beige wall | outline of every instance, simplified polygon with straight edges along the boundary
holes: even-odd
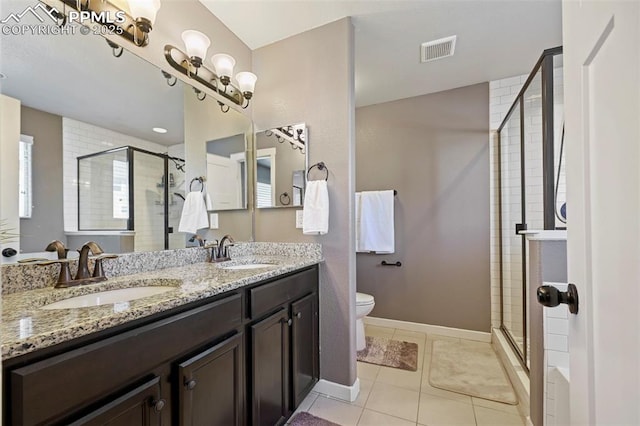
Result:
[[[295,229],[295,209],[258,209],[255,214],[257,241],[312,241],[322,243],[325,260],[320,272],[321,364],[321,378],[344,385],[351,385],[356,381],[355,344],[355,256],[353,227],[354,195],[354,132],[353,29],[350,19],[346,18],[256,50],[253,57],[254,72],[260,77],[253,108],[256,127],[262,129],[270,128],[287,123],[305,122],[308,128],[310,165],[323,160],[331,172],[328,180],[330,204],[329,234],[322,236],[303,236],[300,229]],[[292,58],[305,58],[297,62],[295,70],[282,66]]]
[[[1,178],[0,183],[0,219],[5,220],[5,226],[10,229],[12,233],[20,234],[20,225],[18,205],[18,180],[19,166],[18,162],[20,133],[20,101],[16,99],[0,94],[0,174]],[[0,244],[0,250],[9,247],[19,251],[20,243],[16,238],[15,242]]]
[[[356,109],[356,187],[358,191],[369,190],[394,189],[398,191],[395,208],[396,252],[391,255],[357,254],[357,290],[375,296],[376,305],[371,315],[377,317],[488,332],[490,328],[489,217],[488,84],[484,83],[437,93]],[[382,260],[403,262],[401,268],[379,266]]]
[[[63,153],[62,130],[62,117],[31,108],[23,106],[21,112],[21,133],[34,137],[32,173],[33,185],[33,203],[32,218],[20,220],[20,244],[23,252],[38,252],[43,251],[48,243],[53,240],[66,241],[63,229]]]

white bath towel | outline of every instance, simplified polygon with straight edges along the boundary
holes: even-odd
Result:
[[[395,249],[394,210],[394,193],[392,189],[385,191],[365,191],[360,193],[356,193],[356,251],[361,252],[375,252],[379,254],[384,254],[393,253]]]
[[[329,219],[329,199],[328,194],[327,181],[324,180],[308,181],[305,192],[303,211],[303,234],[314,235],[318,234],[322,235],[328,233]]]
[[[194,234],[200,229],[208,227],[209,225],[204,197],[202,192],[198,191],[193,191],[188,193],[184,203],[178,230],[180,232],[186,232]]]

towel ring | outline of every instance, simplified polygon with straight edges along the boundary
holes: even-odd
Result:
[[[204,188],[204,184],[205,178],[201,176],[194,178],[190,181],[189,191],[191,192],[192,190],[192,186],[195,181],[197,181],[200,183],[201,187],[200,192],[203,192]]]
[[[310,172],[314,167],[321,171],[324,170],[326,174],[326,175],[324,180],[327,181],[329,176],[329,171],[324,162],[319,162],[309,167],[309,168],[307,172],[307,181],[309,181],[309,176]]]
[[[291,199],[288,193],[286,191],[279,196],[279,199],[282,205],[288,205],[291,203]]]

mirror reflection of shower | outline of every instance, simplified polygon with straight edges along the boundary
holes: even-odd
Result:
[[[104,151],[78,157],[78,230],[98,233],[110,231],[133,231],[132,240],[122,243],[127,249],[137,251],[148,251],[184,247],[184,238],[180,238],[172,232],[177,226],[183,201],[184,189],[184,160],[164,153],[157,153],[129,146]]]

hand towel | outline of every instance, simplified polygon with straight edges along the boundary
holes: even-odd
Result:
[[[384,254],[393,253],[395,249],[394,210],[394,193],[392,189],[387,191],[366,191],[356,195],[356,251],[361,252],[375,252],[379,254]]]
[[[329,219],[329,199],[328,194],[327,181],[324,180],[308,181],[307,183],[304,200],[303,211],[303,234],[311,235],[318,234],[322,235],[328,233]]]
[[[202,191],[194,191],[188,193],[184,203],[178,230],[180,232],[186,232],[194,234],[200,229],[205,228],[209,226],[205,202]]]

